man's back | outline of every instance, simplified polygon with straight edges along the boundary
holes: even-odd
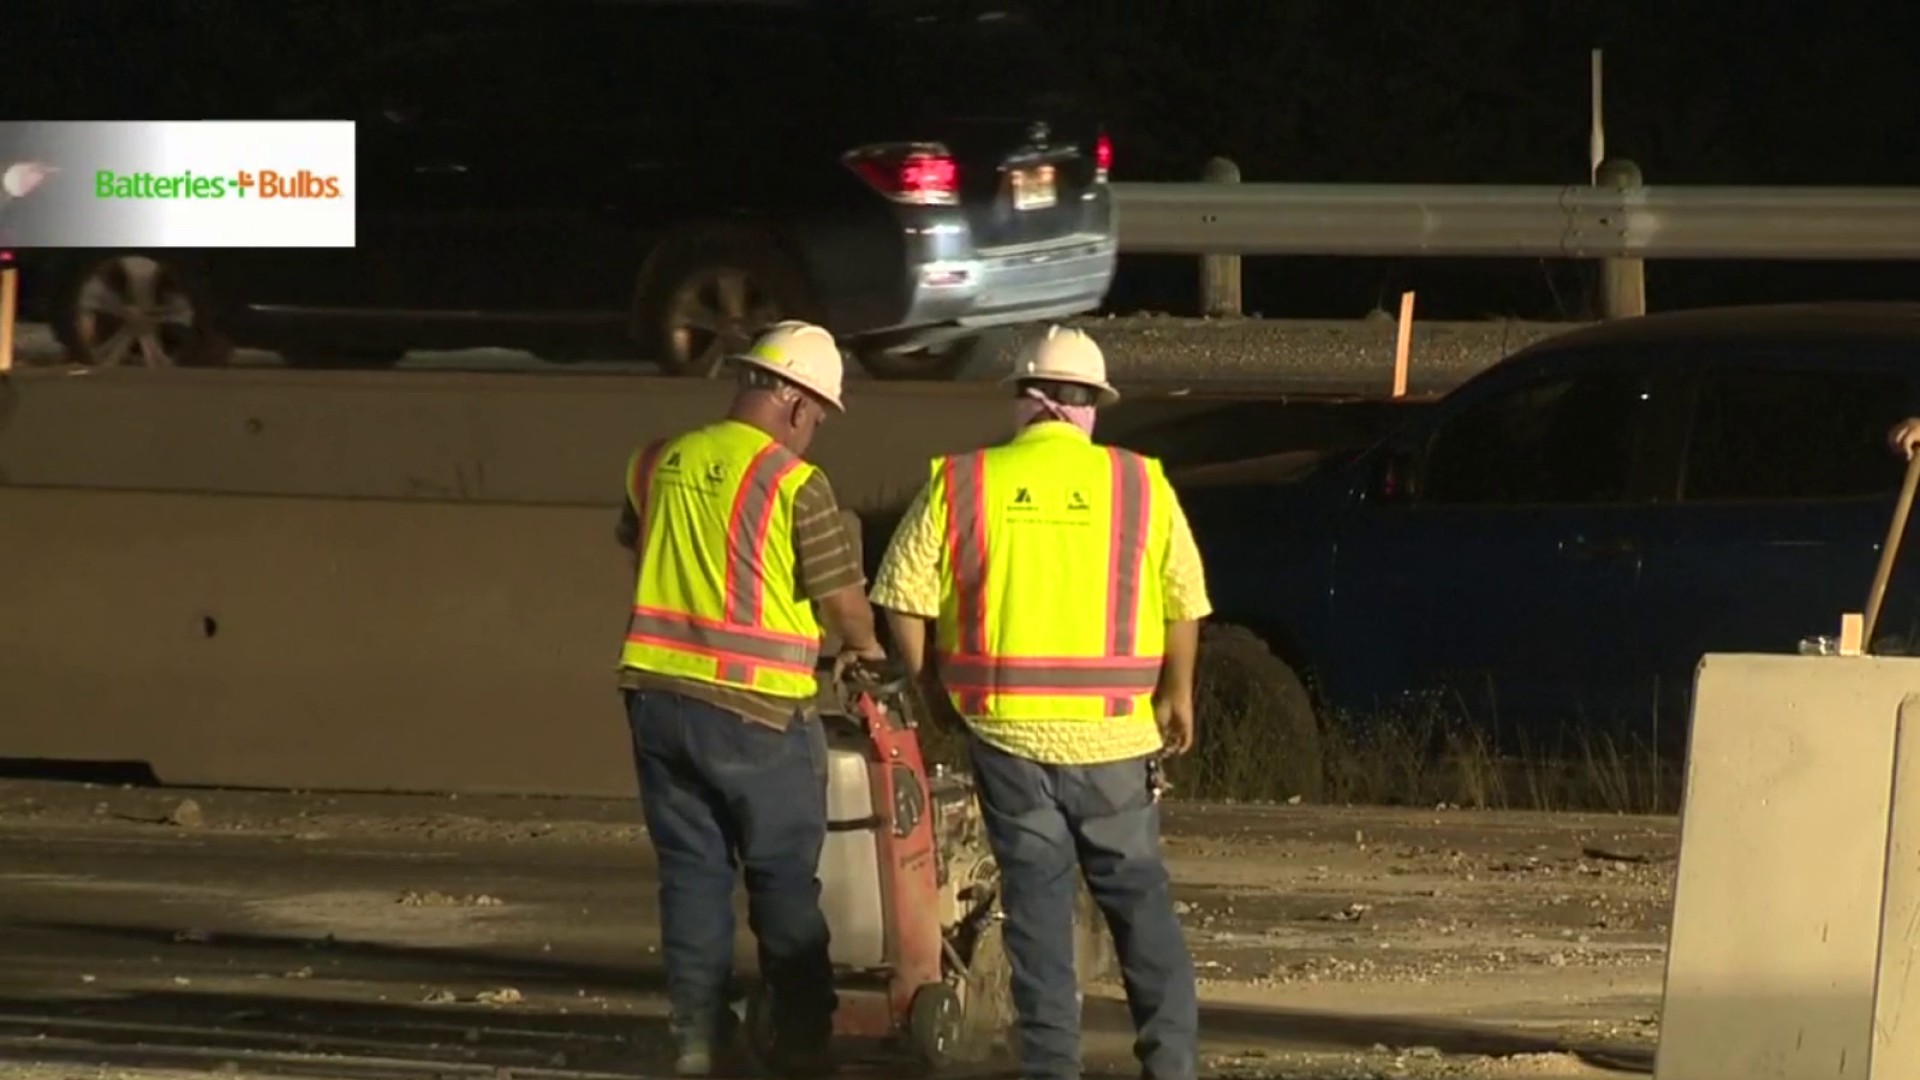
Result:
[[[770,581],[792,596],[795,571],[794,544],[765,542],[792,507],[782,504],[782,482],[799,470],[811,471],[804,461],[752,426],[724,419],[673,438],[660,447],[651,475],[650,508],[643,539],[642,564],[662,578],[656,585],[664,599],[682,605],[718,591],[732,602],[730,614],[752,617],[739,603]]]
[[[1096,445],[1064,425],[1034,425],[1020,439],[955,458],[946,479],[947,512],[951,515],[949,558],[956,560],[955,586],[966,589],[968,563],[983,564],[983,597],[1001,634],[1023,635],[1039,626],[1060,642],[1065,620],[1082,629],[1070,637],[1085,655],[1105,655],[1116,645],[1129,655],[1142,618],[1159,619],[1158,585],[1167,550],[1166,506],[1154,506],[1166,484],[1156,461],[1128,451]],[[1100,596],[1107,599],[1104,609],[1089,603]]]

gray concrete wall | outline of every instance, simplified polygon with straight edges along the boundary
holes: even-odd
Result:
[[[630,791],[632,780],[612,677],[631,582],[612,536],[624,461],[633,445],[717,416],[729,391],[724,383],[621,377],[264,371],[26,373],[0,384],[0,554],[9,578],[0,596],[0,757],[148,761],[168,783],[605,795]],[[997,387],[862,384],[821,438],[817,455],[850,507],[869,511],[902,501],[924,477],[928,457],[1000,439],[1010,424],[1005,393]],[[1110,432],[1201,405],[1146,400],[1116,410]]]
[[[148,761],[166,783],[384,790],[388,789],[610,795],[632,790],[613,677],[630,582],[604,510],[575,507],[9,489],[0,491],[0,548],[14,572],[0,624],[0,687],[6,687],[0,756]]]
[[[728,383],[621,376],[247,371],[21,372],[0,395],[0,486],[37,487],[615,507],[626,456],[637,443],[719,416],[731,390]],[[833,476],[846,501],[857,508],[898,495],[924,477],[927,457],[1003,436],[1010,421],[1004,392],[992,384],[944,386],[931,402],[925,391],[895,383],[857,387],[849,414],[827,425],[813,455]]]

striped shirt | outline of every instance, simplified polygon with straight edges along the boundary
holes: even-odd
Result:
[[[846,588],[864,586],[866,581],[856,537],[850,532],[827,476],[816,469],[797,492],[792,517],[797,583],[801,595],[814,602]],[[771,727],[784,729],[795,715],[812,709],[813,700],[785,698],[765,693],[623,668],[618,683],[623,690],[652,690],[684,695]],[[637,540],[638,520],[629,502],[615,536],[631,552]]]

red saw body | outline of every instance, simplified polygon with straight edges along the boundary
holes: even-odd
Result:
[[[1001,937],[998,872],[986,840],[971,778],[926,763],[918,733],[924,707],[906,675],[857,664],[837,685],[823,671],[820,710],[828,738],[828,837],[821,861],[822,905],[829,923],[839,1005],[835,1015],[836,1042],[878,1044],[894,1052],[905,1050],[925,1068],[984,1061],[1003,1045],[1014,1015],[1008,983],[1009,969]],[[1076,946],[1082,982],[1101,976],[1111,962],[1106,930],[1083,891]],[[748,1029],[755,1048],[765,1054],[771,1040],[764,998],[758,995],[749,1004]]]

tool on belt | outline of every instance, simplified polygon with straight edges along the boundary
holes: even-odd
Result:
[[[1149,789],[1153,803],[1158,803],[1166,793],[1173,789],[1171,782],[1166,778],[1165,767],[1166,753],[1162,751],[1154,754],[1150,757],[1147,765]]]

